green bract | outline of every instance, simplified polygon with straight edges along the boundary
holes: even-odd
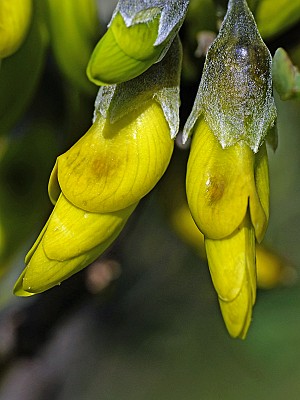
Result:
[[[169,47],[180,27],[184,19],[187,10],[188,2],[187,0],[165,2],[160,0],[136,1],[131,0],[127,1],[119,1],[114,13],[107,32],[98,43],[91,57],[87,70],[87,74],[90,80],[98,85],[113,84],[123,82],[131,79],[139,75],[145,71],[153,64],[161,59]]]
[[[253,17],[247,5],[245,0],[230,0],[227,12],[218,36],[209,49],[206,60],[202,78],[192,112],[184,128],[184,140],[186,141],[201,113],[216,136],[223,148],[230,147],[242,139],[256,153],[270,129],[274,124],[277,115],[274,100],[272,96],[271,56],[258,31]]]

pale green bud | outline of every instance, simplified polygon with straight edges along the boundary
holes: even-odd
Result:
[[[129,80],[139,75],[145,71],[153,64],[160,60],[165,54],[177,33],[184,19],[189,1],[185,0],[178,1],[172,0],[167,2],[160,0],[152,0],[144,1],[128,0],[119,2],[115,10],[107,31],[95,48],[90,60],[87,70],[87,74],[90,80],[98,85],[114,84]]]

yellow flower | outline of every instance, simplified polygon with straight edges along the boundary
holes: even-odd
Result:
[[[186,156],[185,152],[177,151],[173,156],[167,172],[164,177],[162,183],[159,187],[160,199],[165,213],[172,228],[180,238],[196,252],[202,259],[207,260],[204,235],[198,228],[192,216],[187,202],[185,188],[185,170]],[[256,244],[255,249],[257,283],[257,287],[261,289],[268,290],[280,286],[289,286],[295,284],[297,280],[297,274],[295,266],[288,260],[264,244]],[[172,189],[176,186],[176,192]]]
[[[213,283],[217,291],[222,314],[229,333],[234,337],[245,338],[251,320],[252,308],[255,301],[256,287],[255,240],[261,243],[267,227],[269,215],[269,191],[268,162],[265,141],[274,125],[277,115],[272,93],[271,56],[258,31],[253,17],[245,0],[229,0],[228,9],[218,36],[209,48],[200,85],[193,109],[185,125],[183,135],[184,141],[194,131],[188,164],[186,184],[188,201],[192,215],[198,227],[204,235],[206,252]],[[271,139],[276,142],[275,137]]]
[[[58,284],[94,261],[117,237],[140,200],[153,188],[164,173],[170,160],[179,123],[179,75],[181,60],[181,47],[177,37],[164,59],[150,68],[141,76],[124,83],[100,88],[96,99],[93,124],[86,134],[65,153],[58,157],[49,181],[49,196],[55,207],[42,232],[25,259],[26,267],[15,285],[15,295],[26,296],[41,292]]]
[[[50,197],[56,205],[44,229],[25,259],[26,267],[15,285],[15,295],[26,296],[44,291],[58,284],[94,261],[118,236],[140,199],[152,189],[164,172],[170,160],[174,143],[170,135],[170,129],[160,105],[154,99],[140,108],[129,113],[113,123],[99,114],[89,131],[69,150],[58,159],[50,179],[49,188]]]
[[[76,206],[91,212],[111,212],[122,209],[138,201],[153,188],[164,172],[169,162],[173,148],[173,142],[170,136],[170,131],[161,107],[156,101],[152,100],[143,107],[129,113],[114,123],[111,123],[101,116],[97,118],[90,130],[68,151],[57,159],[57,172],[59,185],[65,196]]]
[[[206,122],[202,117],[196,125],[188,163],[186,183],[188,203],[194,219],[198,227],[205,237],[205,244],[211,276],[218,295],[222,313],[228,330],[233,337],[245,337],[251,318],[252,306],[255,302],[256,282],[255,255],[255,238],[260,242],[263,237],[268,223],[269,211],[269,192],[268,163],[265,145],[262,145],[258,153],[254,154],[247,144],[242,140],[233,146],[223,149]]]
[[[198,227],[205,237],[205,246],[212,279],[217,292],[222,312],[227,328],[233,337],[245,337],[251,320],[252,306],[255,302],[256,284],[255,251],[255,236],[258,241],[262,240],[268,223],[269,213],[269,193],[268,164],[265,143],[261,147],[256,155],[243,140],[223,150],[219,142],[203,118],[196,125],[188,164],[187,177],[187,196],[192,215]]]
[[[0,5],[0,58],[7,57],[16,52],[23,42],[26,36],[30,24],[32,11],[32,0],[1,0]]]

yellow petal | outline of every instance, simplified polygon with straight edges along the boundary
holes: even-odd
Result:
[[[60,283],[74,274],[86,267],[102,254],[110,245],[114,241],[121,231],[126,220],[125,222],[115,227],[114,231],[107,231],[103,237],[98,238],[97,245],[90,249],[91,243],[89,240],[96,244],[96,240],[89,238],[80,237],[84,243],[78,243],[75,238],[69,242],[59,243],[55,243],[55,238],[51,237],[47,237],[47,231],[31,252],[28,264],[24,270],[16,283],[14,293],[19,296],[29,296],[29,295],[42,292]],[[74,256],[64,261],[51,259],[46,255],[45,248],[49,247],[48,251],[52,256],[55,255],[61,258],[60,250],[64,256]],[[95,234],[95,229],[91,233],[86,229],[83,228],[85,236],[89,237],[89,234]],[[69,247],[69,250],[64,250],[62,246]],[[84,247],[89,249],[83,253],[79,252],[84,251]],[[51,219],[48,224],[51,226]],[[57,234],[62,235],[62,231]],[[50,242],[53,238],[53,243]],[[78,246],[79,250],[75,247]]]
[[[61,195],[50,218],[48,226],[43,238],[42,242],[45,254],[49,259],[61,261],[76,257],[107,241],[109,238],[113,237],[121,231],[137,204],[132,205],[128,208],[111,213],[104,214],[87,212],[74,206],[62,195]]]
[[[255,302],[256,294],[256,278],[255,255],[255,237],[254,230],[251,224],[250,218],[247,214],[242,224],[235,233],[229,237],[222,240],[213,240],[209,239],[205,240],[207,256],[212,280],[218,295],[221,310],[227,329],[231,336],[243,338],[245,337],[251,321],[252,307]]]
[[[137,202],[153,188],[165,171],[170,160],[174,144],[170,137],[170,131],[161,108],[155,101],[151,101],[144,108],[134,111],[112,124],[101,117],[97,119],[88,132],[68,151],[58,158],[58,180],[63,193],[69,201],[78,207],[91,212],[105,213],[123,209]]]
[[[20,289],[20,281],[17,282],[17,289],[16,294],[20,293],[23,295],[21,290],[33,294],[42,292],[54,286],[59,284],[63,281],[87,266],[92,262],[110,245],[114,238],[110,238],[107,242],[101,244],[90,251],[72,259],[65,261],[50,260],[46,255],[43,248],[42,242],[38,247],[32,256],[26,268],[22,278],[22,289]]]
[[[48,186],[48,190],[50,201],[51,201],[53,205],[55,205],[60,195],[61,191],[58,180],[58,164],[57,159],[56,161],[50,176]]]
[[[252,184],[253,180],[253,167],[254,155],[248,146],[238,143],[237,145],[223,149],[206,123],[202,118],[198,123],[192,141],[191,150],[188,163],[186,184],[188,201],[191,212],[196,223],[205,236],[214,239],[219,239],[230,235],[241,223],[245,216],[248,204],[249,188]]]
[[[256,237],[259,243],[263,238],[267,227],[269,216],[269,180],[268,159],[266,147],[265,142],[259,150],[259,152],[255,156],[255,178],[256,192],[253,192],[250,196],[250,211],[252,223],[255,229]]]
[[[13,292],[16,296],[24,297],[28,297],[33,295],[35,293],[32,293],[28,292],[23,289],[23,279],[25,275],[26,271],[26,268],[25,268],[19,277],[15,284]]]
[[[230,236],[220,240],[216,240],[205,238],[205,245],[209,267],[213,283],[220,299],[229,302],[235,299],[241,291],[246,282],[250,284],[251,292],[251,296],[255,298],[256,286],[255,257],[255,241],[254,232],[249,217],[246,217],[240,227]]]
[[[227,329],[230,335],[235,338],[239,337],[239,338],[243,339],[245,338],[251,322],[252,310],[252,306],[251,299],[249,295],[249,291],[246,284],[242,289],[237,298],[230,302],[226,302],[219,299],[220,308],[222,313],[223,318]]]
[[[25,257],[25,264],[28,264],[32,256],[39,245],[47,229],[49,221],[51,217],[51,214],[48,220],[44,226],[36,240],[31,248],[28,252]]]
[[[268,186],[267,174],[268,168],[265,147],[264,145],[256,156],[242,140],[233,146],[223,149],[205,121],[202,119],[198,122],[193,139],[188,163],[186,184],[188,201],[191,212],[196,223],[205,236],[215,240],[228,236],[239,226],[243,219],[249,202],[252,222],[256,232],[256,236],[259,241],[263,238],[268,221]]]

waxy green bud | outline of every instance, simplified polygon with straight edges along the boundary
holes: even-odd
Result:
[[[108,30],[96,46],[90,60],[87,70],[87,74],[90,80],[98,85],[114,84],[127,81],[139,75],[145,71],[153,64],[160,60],[165,54],[177,33],[184,19],[189,1],[185,0],[178,1],[172,0],[167,2],[160,0],[146,0],[142,1],[130,0],[121,0],[117,5],[112,17]]]
[[[276,119],[276,110],[272,93],[271,56],[258,31],[253,17],[245,0],[229,0],[228,10],[218,36],[209,49],[207,56],[201,81],[193,109],[184,129],[183,141],[186,141],[201,113],[205,120],[223,148],[231,146],[242,140],[256,153]]]

